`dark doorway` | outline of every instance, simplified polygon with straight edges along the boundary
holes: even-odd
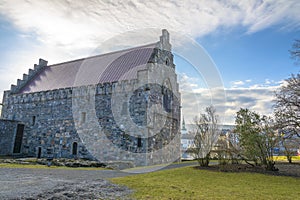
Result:
[[[77,149],[78,145],[77,142],[74,142],[72,148],[72,155],[77,155]]]
[[[40,147],[38,147],[37,158],[41,158],[42,148]]]
[[[19,153],[21,152],[22,138],[23,140],[24,125],[22,124],[18,124],[17,126],[17,130],[15,139],[13,153]]]

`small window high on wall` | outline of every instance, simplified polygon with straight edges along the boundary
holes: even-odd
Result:
[[[86,112],[82,112],[81,115],[80,123],[82,124],[86,122]]]
[[[36,122],[36,116],[32,116],[32,125],[34,126]]]

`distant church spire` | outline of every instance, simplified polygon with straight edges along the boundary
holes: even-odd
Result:
[[[182,130],[186,131],[184,130],[186,130],[184,117],[183,115],[182,128]]]

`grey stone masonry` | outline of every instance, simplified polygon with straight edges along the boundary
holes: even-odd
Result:
[[[39,146],[41,149],[41,156],[43,157],[47,156],[47,149],[51,148],[55,157],[61,157],[72,158],[77,155],[72,155],[72,146],[74,142],[78,142],[78,150],[81,157],[88,158],[92,158],[81,143],[75,128],[72,113],[72,88],[68,88],[64,89],[25,94],[11,94],[4,105],[6,112],[2,112],[2,118],[7,119],[13,119],[21,121],[25,124],[25,128],[23,140],[22,153],[28,156],[37,156]]]
[[[17,128],[17,126],[19,122],[15,121],[7,120],[0,120],[0,155],[12,155],[13,150],[14,146],[15,139]]]
[[[40,59],[38,64],[28,74],[24,74],[23,79],[18,81],[16,86],[12,85],[11,90],[4,92],[2,114],[2,119],[20,121],[25,126],[22,140],[21,153],[27,156],[42,157],[69,158],[78,158],[95,159],[101,162],[130,162],[134,166],[142,166],[172,162],[180,157],[180,107],[181,103],[179,89],[168,32],[164,31],[144,68],[135,72],[137,78],[129,80],[123,80],[115,82],[99,83],[92,85],[86,85],[27,93],[20,93],[25,84],[44,69],[47,65],[47,61]],[[14,123],[7,121],[6,126],[4,121],[0,123],[1,129],[0,144],[8,143],[0,152],[13,154],[12,146],[16,145],[13,134],[15,134]]]

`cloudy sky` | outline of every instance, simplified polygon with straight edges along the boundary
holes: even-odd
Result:
[[[241,107],[247,107],[263,114],[270,114],[272,110],[273,91],[292,73],[297,73],[299,69],[290,58],[288,51],[296,38],[300,39],[300,0],[251,0],[247,1],[229,0],[220,1],[216,0],[181,0],[163,1],[159,0],[147,1],[134,0],[114,1],[86,0],[82,1],[56,0],[51,1],[35,0],[0,0],[0,70],[1,74],[0,83],[0,95],[12,85],[37,62],[39,58],[43,58],[51,64],[92,55],[100,49],[104,51],[105,42],[114,43],[116,49],[127,46],[148,42],[150,37],[131,38],[131,43],[126,45],[117,40],[118,36],[133,32],[145,33],[157,38],[159,33],[144,30],[158,30],[165,28],[169,30],[171,34],[184,36],[205,53],[212,64],[209,68],[211,73],[199,71],[180,50],[186,47],[184,42],[177,46],[175,61],[177,66],[182,91],[183,113],[187,122],[191,122],[194,116],[206,105],[213,103],[219,110],[225,123],[234,123],[234,113]],[[209,81],[213,77],[219,80],[218,89],[212,89]],[[192,73],[195,67],[197,73]]]

